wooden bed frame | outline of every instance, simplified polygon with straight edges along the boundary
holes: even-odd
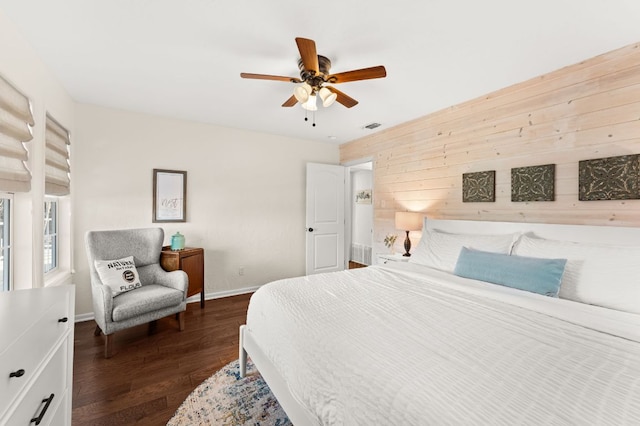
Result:
[[[623,246],[640,246],[640,228],[605,226],[551,224],[532,223],[471,221],[428,219],[424,217],[423,229],[437,229],[446,232],[472,234],[505,234],[519,232],[531,234],[548,239]],[[275,396],[293,424],[302,426],[319,424],[311,415],[292,395],[286,382],[266,355],[256,342],[248,329],[243,324],[240,328],[239,351],[240,374],[243,378],[246,373],[246,363],[248,355],[269,386]]]

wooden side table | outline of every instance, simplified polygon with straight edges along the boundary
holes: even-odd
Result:
[[[182,270],[188,275],[189,285],[187,296],[189,296],[200,293],[200,303],[202,309],[205,305],[204,278],[204,252],[203,248],[197,248],[187,247],[181,250],[172,251],[170,246],[164,246],[161,252],[160,264],[166,271]]]

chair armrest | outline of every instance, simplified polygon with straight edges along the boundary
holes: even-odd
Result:
[[[94,313],[95,320],[103,331],[106,332],[106,322],[112,322],[113,298],[111,287],[98,283],[92,283],[92,293]]]
[[[168,272],[163,270],[163,272],[158,274],[156,278],[156,284],[163,285],[184,292],[184,300],[187,296],[188,284],[188,277],[186,273],[181,270],[177,270]]]

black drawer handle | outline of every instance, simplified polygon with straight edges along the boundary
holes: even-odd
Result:
[[[35,421],[35,425],[39,425],[41,422],[53,399],[54,398],[54,394],[52,393],[49,397],[42,400],[42,403],[46,403],[42,411],[39,416],[31,419],[30,423],[34,423]]]
[[[10,378],[13,377],[21,377],[25,374],[25,370],[24,369],[20,369],[18,370],[10,373]]]
[[[65,323],[69,320],[68,319],[67,317],[65,317],[58,319],[58,322],[61,323]]]

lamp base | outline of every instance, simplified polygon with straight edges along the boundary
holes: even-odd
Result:
[[[405,252],[402,256],[409,257],[412,255],[409,252],[411,248],[411,242],[409,238],[409,231],[405,231],[406,233],[406,237],[404,243]]]

